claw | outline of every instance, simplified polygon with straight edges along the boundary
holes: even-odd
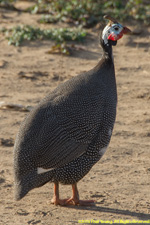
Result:
[[[93,200],[81,200],[77,199],[79,200],[73,198],[72,196],[71,198],[66,201],[65,204],[66,205],[75,205],[84,206],[88,206],[95,205],[93,204],[97,201]]]

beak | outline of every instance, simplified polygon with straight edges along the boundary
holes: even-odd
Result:
[[[123,27],[123,34],[127,34],[131,33],[131,30],[129,28],[125,27]]]

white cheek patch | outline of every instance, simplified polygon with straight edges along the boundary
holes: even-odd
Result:
[[[117,26],[118,30],[115,30],[116,24],[113,24],[111,28],[113,30],[110,30],[114,33],[116,34],[114,35],[118,35],[123,29],[123,26],[122,25],[118,23]]]
[[[37,174],[40,174],[48,172],[55,169],[56,168],[45,169],[41,167],[38,167],[37,170]]]
[[[107,40],[108,36],[108,31],[110,28],[111,27],[107,25],[104,29],[102,33],[102,38],[105,44],[107,45],[108,43],[108,38]]]

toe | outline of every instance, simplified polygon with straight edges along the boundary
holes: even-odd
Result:
[[[65,205],[76,205],[85,206],[89,206],[94,205],[96,201],[94,200],[82,200],[72,198],[68,199],[65,203]]]
[[[52,199],[51,202],[52,204],[64,206],[67,199]]]

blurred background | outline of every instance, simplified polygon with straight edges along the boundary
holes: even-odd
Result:
[[[37,0],[33,1],[25,0],[0,0],[0,197],[0,224],[16,225],[33,224],[46,225],[53,224],[76,225],[80,219],[91,219],[114,220],[118,219],[139,220],[150,220],[150,193],[149,189],[150,183],[150,105],[150,0],[52,0]],[[115,17],[123,25],[129,27],[132,31],[132,35],[124,35],[113,48],[118,94],[117,118],[109,148],[103,157],[78,184],[82,199],[95,199],[97,202],[95,206],[90,208],[82,207],[55,207],[49,203],[53,195],[53,184],[47,184],[30,192],[22,201],[15,202],[13,198],[13,148],[20,125],[30,110],[44,97],[61,83],[75,76],[96,66],[102,55],[102,50],[99,45],[99,35],[101,28],[109,21],[102,19],[105,14]],[[60,186],[61,198],[70,197],[71,192],[70,186]]]
[[[113,16],[121,22],[126,21],[131,24],[135,24],[140,23],[146,26],[150,25],[150,4],[149,0],[83,0],[67,0],[69,1],[61,0],[36,0],[32,1],[28,0],[24,1],[18,0],[0,0],[0,8],[2,13],[2,9],[15,11],[19,13],[26,13],[34,15],[39,15],[38,19],[35,17],[38,27],[34,27],[30,25],[22,27],[13,27],[9,30],[5,27],[1,28],[1,32],[5,34],[7,39],[9,40],[9,44],[13,44],[17,46],[26,39],[28,40],[43,39],[45,38],[54,40],[57,44],[51,49],[52,53],[57,51],[61,53],[67,54],[71,53],[67,50],[66,41],[80,41],[84,39],[89,29],[94,27],[103,20],[103,15],[107,14]],[[40,30],[41,24],[56,24],[63,29],[47,30]],[[71,27],[67,29],[65,27]]]

